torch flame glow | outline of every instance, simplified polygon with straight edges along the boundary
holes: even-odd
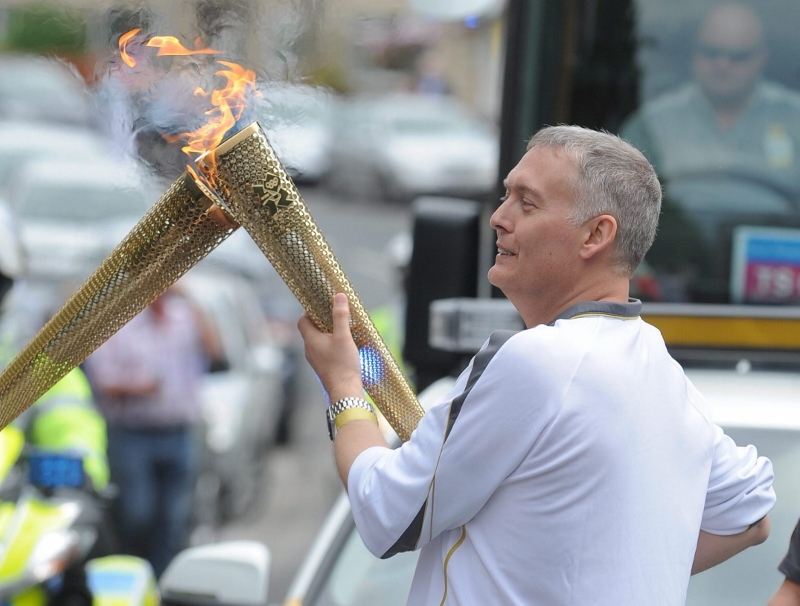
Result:
[[[141,31],[141,28],[136,28],[122,35],[119,39],[119,45],[121,57],[125,64],[131,67],[136,67],[136,61],[127,53],[127,47],[130,41],[135,35]]]
[[[213,90],[210,94],[200,87],[195,88],[194,95],[208,98],[212,107],[204,113],[209,117],[206,123],[194,131],[164,137],[170,142],[185,141],[182,151],[188,155],[200,155],[218,146],[241,116],[247,105],[246,100],[248,94],[259,94],[256,88],[256,75],[254,71],[232,62],[217,60],[224,68],[214,74],[225,79],[225,85],[221,88]],[[219,54],[220,51],[208,48],[187,49],[175,37],[169,36],[151,37],[146,46],[159,48],[157,56],[183,56]],[[122,59],[128,66],[135,67],[135,62],[126,51],[127,44],[141,29],[134,29],[120,37],[119,47]]]
[[[210,95],[210,101],[213,108],[205,113],[209,116],[208,122],[193,132],[183,133],[174,137],[169,137],[168,141],[185,140],[187,144],[182,147],[182,151],[188,155],[194,154],[198,155],[216,147],[220,144],[230,129],[234,126],[246,107],[245,99],[249,91],[255,91],[255,73],[235,63],[224,61],[217,62],[227,68],[216,72],[215,75],[225,77],[226,85],[219,89],[213,90]],[[193,94],[200,96],[209,96],[202,88],[197,88]]]
[[[158,36],[150,39],[147,43],[147,47],[159,47],[158,56],[189,56],[199,54],[219,54],[220,51],[208,48],[190,50],[185,47],[173,36]]]

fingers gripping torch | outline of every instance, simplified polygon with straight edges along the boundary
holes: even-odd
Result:
[[[258,123],[253,123],[198,158],[196,164],[202,179],[188,171],[176,180],[143,218],[0,375],[0,428],[8,424],[124,325],[241,226],[249,234],[320,329],[332,332],[331,299],[339,291],[349,297],[352,335],[361,353],[363,386],[399,437],[406,441],[424,413],[409,384],[381,338],[359,298]]]

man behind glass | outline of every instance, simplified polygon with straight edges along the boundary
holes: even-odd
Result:
[[[622,127],[621,135],[644,152],[667,183],[686,177],[722,178],[735,179],[735,196],[719,196],[744,211],[753,202],[769,205],[763,211],[790,212],[787,197],[794,198],[800,189],[800,94],[779,84],[763,80],[762,75],[768,57],[763,24],[754,10],[744,3],[726,2],[714,6],[702,22],[695,42],[692,63],[692,79],[677,89],[643,105]],[[754,192],[749,195],[741,192],[748,182]]]

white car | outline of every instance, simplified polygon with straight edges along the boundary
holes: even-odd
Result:
[[[336,117],[335,144],[332,148],[330,184],[334,190],[362,195],[372,199],[409,200],[419,195],[436,194],[479,196],[489,192],[496,186],[499,152],[498,136],[494,129],[457,100],[446,96],[397,94],[383,97],[359,98],[343,101]]]
[[[113,153],[112,143],[97,131],[79,126],[64,124],[48,124],[40,122],[18,121],[0,122],[0,197],[4,194],[10,181],[21,169],[24,164],[32,160],[59,159],[75,161],[81,159],[88,162],[92,159],[105,159]]]
[[[0,120],[25,120],[88,126],[95,126],[95,119],[85,82],[75,68],[63,61],[32,54],[6,54],[0,60]]]
[[[90,160],[42,160],[25,163],[13,177],[9,185],[7,199],[19,222],[23,247],[28,257],[28,273],[31,278],[70,282],[76,285],[88,276],[128,233],[160,196],[159,188],[133,163],[94,158]]]
[[[178,281],[178,286],[203,312],[220,340],[222,356],[205,376],[201,387],[202,415],[200,434],[203,458],[195,495],[195,542],[203,542],[222,523],[241,516],[257,501],[259,487],[263,485],[262,472],[266,454],[278,431],[284,399],[284,367],[287,362],[282,341],[271,332],[269,324],[259,305],[257,294],[250,282],[241,276],[196,266]]]

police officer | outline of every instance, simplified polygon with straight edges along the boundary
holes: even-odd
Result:
[[[48,451],[69,452],[83,457],[84,470],[94,490],[101,491],[108,487],[109,471],[106,456],[106,428],[104,419],[95,406],[91,388],[84,374],[79,368],[75,368],[0,433],[0,447],[0,472],[6,472],[15,461],[25,443]],[[0,205],[0,318],[4,326],[0,333],[0,360],[2,366],[10,362],[16,352],[17,330],[6,317],[14,292],[14,284],[24,276],[24,255],[17,235],[18,230],[12,215],[7,207]]]
[[[89,503],[98,504],[102,501],[95,496],[105,491],[109,483],[109,469],[106,454],[107,441],[105,420],[96,407],[88,380],[80,368],[75,368],[25,411],[0,432],[0,482],[15,464],[27,445],[47,452],[68,453],[82,458]],[[0,366],[4,366],[13,359],[20,330],[8,313],[14,293],[14,284],[24,276],[24,257],[13,216],[7,207],[0,205],[0,335]],[[93,603],[86,581],[82,564],[66,572],[61,590],[53,597],[52,604],[82,606]],[[106,526],[102,507],[88,506],[85,510],[92,522],[100,525],[100,534],[97,547],[90,555],[99,555],[113,548],[113,540],[102,526]]]

